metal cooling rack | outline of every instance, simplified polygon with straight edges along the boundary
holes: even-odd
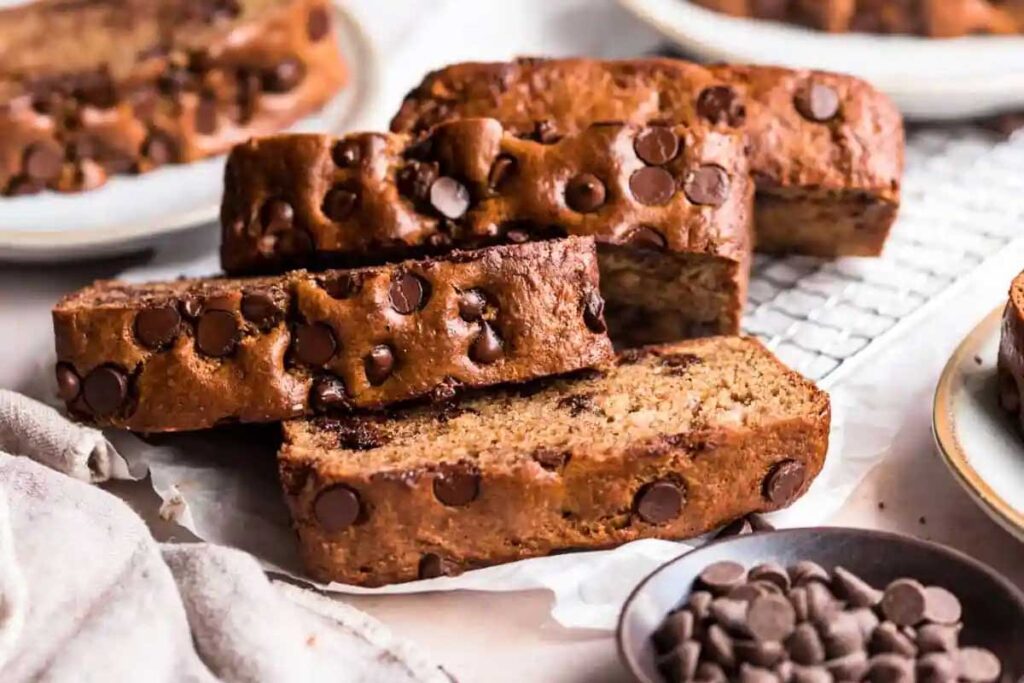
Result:
[[[805,257],[756,257],[752,269],[748,310],[743,324],[747,333],[758,336],[788,365],[824,386],[832,385],[870,353],[902,320],[919,315],[938,305],[945,291],[983,265],[986,260],[1024,234],[1024,132],[1003,142],[972,128],[924,130],[909,136],[902,209],[881,258],[826,261]]]

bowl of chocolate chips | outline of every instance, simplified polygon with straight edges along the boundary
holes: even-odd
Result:
[[[958,551],[914,538],[869,530],[834,528],[812,528],[749,534],[713,542],[667,563],[645,578],[632,593],[621,612],[617,635],[620,654],[627,669],[642,683],[675,683],[680,681],[764,683],[828,683],[849,681],[879,683],[1019,683],[1024,680],[1024,593],[995,571]]]

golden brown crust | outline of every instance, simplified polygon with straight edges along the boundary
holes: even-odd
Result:
[[[594,121],[617,120],[643,124],[655,121],[689,125],[713,125],[717,130],[746,132],[750,142],[750,165],[758,186],[757,231],[771,251],[795,251],[822,255],[877,254],[894,220],[899,203],[904,141],[901,115],[886,97],[857,78],[821,72],[764,67],[721,66],[707,67],[677,60],[656,58],[624,61],[524,59],[507,63],[468,63],[454,65],[428,75],[417,88],[410,92],[391,125],[393,131],[423,131],[442,121],[467,117],[488,116],[501,120],[510,129],[527,133],[541,120],[556,134],[570,135]],[[809,243],[803,232],[789,231],[777,212],[759,210],[762,199],[789,204],[804,215],[817,217],[807,232],[825,236]]]
[[[165,163],[188,162],[219,153],[248,137],[278,131],[323,105],[345,82],[346,75],[331,24],[332,10],[323,0],[128,0],[122,2],[48,0],[0,12],[0,194],[26,194],[47,188],[68,192],[86,190],[102,185],[113,174],[147,171]]]
[[[1024,32],[1024,4],[1018,0],[797,0],[694,0],[697,4],[729,15],[795,23],[833,33],[857,32],[917,34],[933,37],[953,37],[979,33],[1008,34]]]
[[[296,524],[307,569],[316,578],[371,586],[406,581],[575,548],[602,548],[645,537],[682,538],[698,535],[744,514],[781,508],[804,492],[821,469],[827,448],[830,414],[828,396],[785,368],[755,340],[715,337],[631,353],[605,375],[548,381],[530,393],[492,392],[448,407],[420,408],[376,419],[311,420],[285,422],[285,442],[279,457],[282,484]]]
[[[648,242],[659,240],[668,252],[708,254],[739,261],[748,253],[751,189],[740,135],[688,126],[647,128],[621,125],[595,125],[548,144],[518,137],[491,119],[472,119],[440,125],[425,141],[406,135],[354,134],[341,139],[315,135],[279,135],[238,145],[229,156],[222,209],[222,264],[228,273],[260,270],[317,259],[379,257],[380,251],[395,253],[565,234],[592,235],[602,243],[628,244],[642,225]],[[637,140],[644,135],[663,135],[675,151],[647,163],[637,152]],[[724,170],[719,196],[701,196],[693,187],[695,173]],[[265,205],[281,201],[287,203],[293,216],[287,226],[269,224]],[[447,180],[466,191],[457,207],[451,192],[436,195]],[[668,182],[666,194],[642,177],[647,171]],[[596,183],[592,188],[577,185],[589,177]],[[286,233],[302,233],[299,239],[282,239]],[[339,207],[337,192],[348,193]]]
[[[227,421],[276,421],[332,408],[375,408],[425,395],[445,398],[458,389],[526,380],[601,365],[612,358],[597,287],[598,273],[594,242],[586,237],[452,253],[446,257],[350,271],[292,272],[281,276],[234,280],[187,280],[150,285],[103,282],[64,298],[53,311],[61,393],[73,413],[97,423],[141,431],[195,430]]]

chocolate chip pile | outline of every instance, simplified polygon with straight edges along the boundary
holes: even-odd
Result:
[[[705,567],[686,603],[668,615],[652,637],[659,669],[666,681],[741,681],[745,683],[829,683],[833,681],[870,681],[874,683],[945,683],[959,680],[982,683],[998,680],[1003,666],[993,653],[981,647],[961,647],[962,607],[957,597],[943,587],[923,585],[913,578],[897,578],[880,591],[841,566],[830,573],[814,562],[802,561],[786,569],[775,563],[762,563],[749,570],[732,561],[721,561]]]

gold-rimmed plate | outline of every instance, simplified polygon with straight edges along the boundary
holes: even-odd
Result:
[[[961,343],[948,361],[937,386],[933,408],[933,432],[939,453],[957,480],[986,513],[1015,536],[1024,542],[1024,439],[1011,418],[1004,413],[998,403],[996,368],[1002,310],[1000,306],[983,319]]]

